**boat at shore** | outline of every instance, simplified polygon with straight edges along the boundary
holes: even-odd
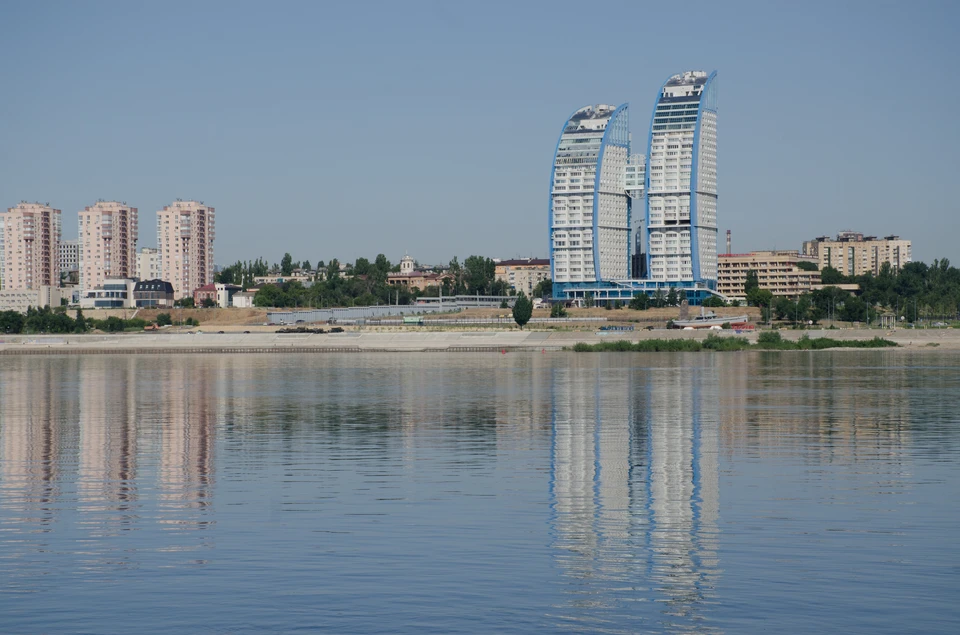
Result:
[[[731,316],[719,316],[713,312],[704,312],[701,307],[701,314],[690,319],[682,320],[674,320],[673,323],[676,328],[708,328],[716,326],[719,327],[726,323],[733,325],[746,324],[749,320],[749,316],[745,315]]]

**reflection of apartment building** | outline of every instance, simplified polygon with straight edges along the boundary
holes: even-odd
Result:
[[[821,270],[828,266],[838,270],[845,275],[861,275],[871,271],[876,276],[884,262],[889,263],[894,270],[898,270],[904,265],[911,262],[911,240],[901,240],[896,234],[880,238],[851,231],[842,231],[834,241],[825,235],[803,243],[802,254],[815,258]]]
[[[7,290],[33,290],[45,285],[58,287],[60,282],[59,246],[61,234],[61,211],[42,204],[22,202],[0,216],[0,228],[3,234],[0,244],[0,257],[4,261],[0,268],[0,288]]]
[[[532,294],[535,287],[542,281],[550,277],[550,259],[543,259],[528,258],[520,259],[502,260],[496,263],[495,272],[496,279],[506,282],[510,287],[518,292],[523,292],[528,296]]]
[[[551,398],[554,417],[552,471],[555,548],[560,569],[585,594],[595,593],[591,586],[599,581],[598,594],[610,589],[606,581],[643,575],[650,579],[651,600],[668,603],[676,617],[697,622],[697,607],[710,592],[712,578],[718,574],[718,534],[719,502],[718,421],[714,406],[719,398],[719,373],[711,360],[705,366],[629,369],[591,360],[552,372]],[[600,601],[617,601],[613,598],[596,597]]]
[[[748,271],[757,271],[759,288],[769,290],[776,296],[794,297],[812,291],[812,286],[820,283],[820,272],[800,269],[797,263],[804,262],[816,265],[816,258],[802,255],[795,251],[759,251],[743,254],[722,254],[718,256],[718,291],[727,297],[741,298],[745,296],[745,284]]]
[[[83,293],[102,285],[107,278],[117,279],[132,278],[136,275],[136,244],[138,237],[138,210],[123,203],[112,201],[98,201],[96,204],[79,212],[79,254],[80,288]]]
[[[136,391],[129,388],[136,384],[136,360],[132,355],[120,360],[107,359],[98,356],[83,360],[83,372],[78,374],[80,384],[79,439],[79,461],[77,479],[77,488],[80,499],[87,503],[100,504],[104,508],[125,509],[138,498],[136,482],[137,474],[139,420],[136,407]],[[122,518],[128,522],[129,517],[125,513]]]

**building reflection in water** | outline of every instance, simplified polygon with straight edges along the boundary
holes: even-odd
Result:
[[[131,389],[136,383],[136,359],[130,356],[114,359],[98,356],[83,358],[82,371],[78,374],[79,390],[79,439],[77,489],[80,508],[83,512],[80,522],[96,532],[109,531],[114,528],[128,529],[136,525],[138,505],[137,483],[138,433],[136,411],[136,390]]]
[[[0,503],[5,509],[5,520],[14,524],[24,523],[47,532],[55,520],[60,498],[64,471],[70,469],[71,458],[64,456],[71,442],[70,420],[76,410],[75,380],[77,359],[25,358],[5,358],[0,377],[0,471],[2,477],[0,484]]]
[[[580,611],[601,606],[608,628],[617,622],[617,612],[637,618],[637,601],[653,602],[657,609],[647,617],[668,630],[704,629],[701,606],[711,597],[719,567],[717,552],[719,494],[717,453],[718,433],[716,368],[710,367],[632,368],[600,363],[601,356],[577,357],[574,367],[553,369],[554,440],[552,482],[555,542],[558,564],[572,582],[565,620],[589,620]]]

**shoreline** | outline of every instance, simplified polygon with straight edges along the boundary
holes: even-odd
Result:
[[[157,354],[220,353],[224,354],[327,353],[481,352],[555,352],[570,348],[579,343],[594,344],[624,340],[632,342],[660,339],[704,340],[709,335],[742,337],[755,344],[758,335],[725,331],[644,330],[631,332],[503,330],[484,329],[475,331],[399,331],[391,332],[356,330],[333,334],[227,333],[159,333],[32,335],[0,336],[0,356],[56,354]],[[796,341],[803,335],[848,340],[868,340],[878,336],[895,342],[900,346],[881,350],[960,350],[960,329],[900,330],[895,331],[859,329],[820,330],[780,330],[783,339]],[[831,348],[826,350],[878,350],[859,348]]]

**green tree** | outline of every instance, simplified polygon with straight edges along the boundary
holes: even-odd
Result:
[[[552,280],[549,278],[545,278],[539,282],[534,288],[532,294],[535,297],[545,297],[552,294]]]
[[[184,308],[195,308],[195,300],[191,297],[184,297],[174,302],[174,306]]]
[[[213,308],[217,306],[216,301],[208,297],[203,300],[201,304],[202,308]]]
[[[584,307],[591,308],[595,306],[595,301],[594,297],[592,293],[587,293],[584,298]]]
[[[88,328],[87,323],[83,314],[82,309],[78,308],[76,313],[74,332],[79,333],[83,333],[87,332]]]
[[[667,299],[667,294],[662,288],[658,288],[654,294],[652,303],[655,308],[661,308],[665,306]]]
[[[287,276],[291,275],[293,271],[293,263],[291,254],[288,252],[286,252],[281,260],[280,269],[282,275]]]
[[[675,288],[671,287],[671,288],[667,296],[666,302],[668,306],[677,306],[679,303],[678,295]]]
[[[562,302],[555,302],[551,307],[550,317],[555,318],[560,318],[567,317],[567,312],[565,307]]]
[[[759,283],[758,272],[755,270],[748,270],[745,277],[744,290],[745,296],[749,297],[751,291],[759,290]]]
[[[635,310],[645,310],[649,308],[650,304],[650,297],[645,293],[640,293],[632,298],[629,303],[629,308]]]
[[[464,264],[464,277],[467,289],[467,293],[472,294],[490,295],[491,287],[495,278],[495,272],[496,266],[492,259],[480,256],[472,255],[465,259]]]
[[[522,331],[525,324],[527,324],[532,316],[533,306],[531,301],[527,298],[525,294],[521,291],[518,296],[514,305],[512,312],[515,321]]]
[[[170,313],[159,313],[156,318],[156,322],[158,326],[166,326],[172,324],[172,319]]]
[[[302,266],[303,269],[308,270],[312,270],[311,264],[309,260],[304,260]]]
[[[332,280],[340,278],[340,264],[338,259],[334,258],[329,261],[329,263],[327,266],[327,280]]]
[[[702,306],[710,308],[722,307],[727,306],[723,299],[718,296],[711,295],[702,302]]]
[[[797,261],[796,265],[798,269],[806,271],[817,271],[819,266],[815,263],[807,261]]]
[[[0,314],[0,334],[17,334],[23,332],[25,319],[23,315],[16,311],[2,311]]]
[[[833,285],[845,283],[847,279],[841,272],[830,266],[826,266],[821,271],[821,283],[825,285]]]

